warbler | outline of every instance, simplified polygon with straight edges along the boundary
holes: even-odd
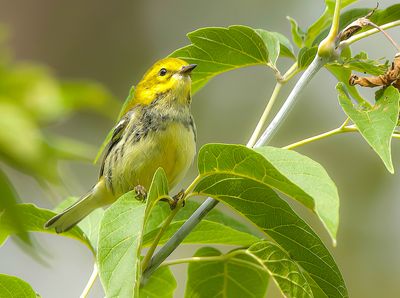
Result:
[[[68,230],[97,208],[110,204],[123,194],[138,187],[138,189],[148,189],[152,180],[153,175],[158,168],[162,167],[166,174],[170,188],[174,187],[183,177],[193,161],[196,151],[196,127],[190,110],[191,100],[191,72],[197,66],[176,58],[165,58],[155,63],[145,74],[135,89],[132,103],[129,109],[113,129],[112,138],[105,149],[97,184],[80,200],[59,214],[50,219],[45,225],[46,228],[55,228],[56,232],[60,233]]]

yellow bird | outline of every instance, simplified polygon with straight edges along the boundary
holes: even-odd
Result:
[[[190,109],[191,99],[191,71],[197,66],[176,58],[165,58],[155,63],[146,73],[135,89],[133,101],[126,113],[114,128],[112,137],[105,150],[98,181],[88,194],[71,206],[45,223],[45,228],[55,228],[56,232],[60,233],[70,229],[95,209],[110,204],[123,194],[138,187],[148,189],[155,171],[160,167],[164,169],[171,189],[183,178],[193,160],[196,152],[196,129]]]

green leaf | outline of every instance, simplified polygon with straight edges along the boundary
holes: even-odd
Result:
[[[37,298],[38,296],[31,286],[26,282],[19,278],[10,275],[0,274],[0,297],[5,298]]]
[[[173,52],[170,56],[180,58],[190,63],[199,64],[192,74],[192,89],[194,93],[207,83],[210,79],[219,74],[224,72],[243,67],[255,65],[266,65],[269,63],[268,56],[268,51],[262,38],[257,34],[255,30],[249,27],[235,25],[227,28],[215,27],[205,28],[199,29],[188,34],[188,37],[192,43],[191,45],[184,47]]]
[[[336,235],[339,223],[339,195],[335,184],[321,165],[315,161],[294,151],[271,147],[263,147],[255,150],[262,154],[275,168],[279,172],[293,183],[303,190],[314,202],[316,213],[330,234],[336,244]]]
[[[137,297],[139,292],[140,268],[140,254],[142,246],[142,239],[147,220],[151,210],[156,202],[161,198],[168,195],[167,182],[164,170],[159,168],[154,175],[152,183],[145,203],[137,200],[133,190],[122,196],[106,210],[101,221],[98,248],[98,260],[100,278],[107,297]]]
[[[268,31],[263,29],[256,29],[255,32],[261,37],[265,44],[266,48],[268,52],[268,60],[271,65],[275,65],[280,53],[280,43],[278,39],[275,35]]]
[[[140,264],[140,252],[142,232],[144,227],[146,204],[138,201],[133,193],[129,192],[118,199],[110,208],[106,210],[103,218],[101,222],[98,250],[98,254],[99,274],[105,293],[107,297],[132,297],[137,296],[139,284]]]
[[[56,213],[46,209],[39,208],[32,204],[17,204],[15,210],[19,217],[23,219],[20,223],[25,231],[34,232],[40,232],[57,235],[74,239],[79,240],[87,246],[93,251],[90,243],[81,230],[77,226],[68,231],[60,234],[58,234],[52,229],[45,229],[44,224],[51,218],[56,215]],[[6,211],[0,215],[0,240],[3,239],[3,241],[9,236],[14,234],[18,232],[15,228],[13,221],[12,215]]]
[[[299,188],[277,171],[265,158],[255,151],[239,145],[205,145],[199,152],[198,165],[200,174],[202,178],[193,190],[200,195],[210,196],[223,202],[247,218],[279,244],[282,249],[300,266],[305,270],[328,297],[347,297],[347,291],[342,277],[338,268],[329,252],[319,238],[307,224],[294,212],[286,202],[277,196],[277,195],[270,187],[271,183],[275,189],[285,189],[287,194],[304,203],[309,200],[308,196]]]
[[[269,55],[268,59],[271,65],[275,65],[277,60],[281,56],[296,59],[293,51],[293,47],[287,37],[277,32],[272,32],[262,29],[256,29],[255,31],[260,35],[264,42],[267,48]]]
[[[174,292],[177,286],[176,281],[171,271],[168,267],[160,267],[152,274],[147,282],[144,286],[140,288],[139,297],[142,298],[174,298]]]
[[[190,263],[188,267],[188,277],[186,286],[185,297],[196,297],[200,298],[217,297],[224,297],[228,298],[239,297],[264,297],[268,283],[268,276],[254,259],[244,254],[236,255],[230,255],[222,256],[219,250],[209,247],[202,247],[195,253],[194,257],[221,257],[221,260],[195,263]]]
[[[270,32],[270,34],[274,35],[278,40],[280,44],[280,55],[284,57],[293,58],[291,59],[296,59],[296,55],[295,57],[293,46],[287,37],[277,32]]]
[[[259,240],[249,228],[240,222],[218,210],[213,209],[196,227],[183,241],[184,244],[218,244],[229,245],[248,246]],[[175,217],[160,240],[159,244],[161,245],[167,242],[169,239],[186,221],[201,204],[192,201],[188,201]],[[160,226],[168,213],[170,207],[163,203],[163,208],[157,205],[152,212],[148,223],[152,222],[152,229],[148,230],[143,239],[143,246],[147,246],[150,245],[161,228]],[[155,223],[154,217],[158,218],[158,223]]]
[[[304,45],[305,35],[304,31],[300,29],[296,20],[290,17],[287,17],[288,21],[289,20],[291,27],[292,41],[296,44],[298,48],[302,48]]]
[[[318,48],[317,47],[307,48],[309,47],[304,47],[300,49],[297,60],[298,60],[298,68],[301,69],[305,69],[310,65],[317,53]]]
[[[290,256],[277,245],[269,241],[263,241],[252,245],[252,246],[247,249],[247,253],[251,255],[258,261],[274,280],[285,297],[313,297],[311,289],[306,278],[303,274],[300,266],[290,258]]]
[[[135,90],[134,86],[132,86],[129,93],[127,98],[126,98],[122,107],[119,113],[116,123],[133,107],[134,103],[134,90]],[[111,140],[113,134],[114,128],[112,128],[108,133],[105,139],[101,145],[94,160],[95,165],[96,164],[102,155],[107,145]]]
[[[369,59],[367,53],[361,52],[353,57],[347,58],[343,57],[342,61],[337,61],[329,64],[329,65],[340,67],[351,71],[355,71],[359,72],[366,73],[377,76],[385,73],[388,67],[388,61],[383,64],[378,60]]]
[[[354,123],[363,137],[379,156],[381,158],[389,172],[394,173],[391,154],[391,143],[392,135],[396,127],[399,116],[399,91],[393,87],[386,88],[382,96],[378,99],[373,107],[364,109],[358,108],[351,102],[351,100],[347,94],[344,85],[340,83],[337,86],[339,102],[345,112]]]
[[[230,174],[248,179],[252,179],[256,180],[270,188],[277,190],[286,195],[291,197],[316,213],[324,224],[334,241],[338,225],[338,215],[339,201],[336,187],[322,166],[308,158],[292,151],[270,147],[260,148],[255,151],[240,145],[214,144],[206,144],[199,152],[198,164],[200,177],[206,177],[211,174],[221,173]]]

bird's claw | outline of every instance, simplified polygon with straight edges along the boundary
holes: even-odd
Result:
[[[182,207],[186,206],[185,205],[185,200],[183,200],[183,199],[185,195],[185,191],[183,188],[179,193],[172,197],[172,203],[171,201],[170,206],[171,210],[175,209],[177,205],[181,200],[182,202]]]
[[[137,185],[134,189],[134,190],[136,194],[137,199],[141,201],[145,201],[147,197],[147,190],[145,189],[146,188],[140,185]]]

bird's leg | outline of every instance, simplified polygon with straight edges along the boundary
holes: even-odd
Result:
[[[182,208],[183,207],[185,206],[185,200],[183,200],[182,199],[184,198],[185,194],[185,190],[183,188],[179,193],[174,196],[173,196],[172,200],[173,199],[171,203],[170,201],[170,206],[171,210],[175,209],[177,205],[180,201],[182,200]]]
[[[141,201],[145,201],[147,197],[147,190],[145,189],[146,188],[140,185],[137,185],[134,189],[134,190],[136,194],[137,199]]]

